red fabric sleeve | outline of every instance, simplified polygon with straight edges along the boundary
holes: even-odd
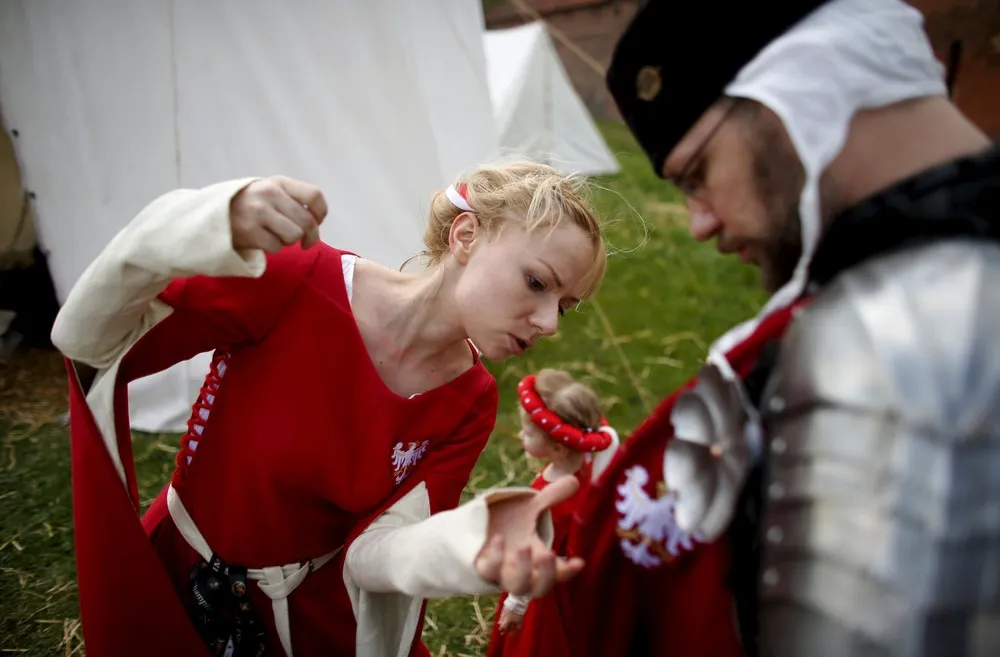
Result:
[[[150,657],[173,657],[177,655],[209,657],[209,653],[192,625],[180,600],[138,518],[139,502],[130,442],[119,440],[128,483],[128,495],[123,495],[122,481],[112,462],[72,363],[68,360],[70,439],[74,553],[77,570],[79,606],[86,649],[90,655],[142,655]],[[117,418],[125,420],[124,436],[128,437],[127,412]],[[119,386],[116,396],[124,397],[125,387]]]
[[[158,372],[201,353],[258,341],[264,338],[293,299],[303,283],[309,276],[324,246],[304,250],[296,244],[267,257],[266,271],[258,278],[194,276],[175,280],[158,296],[159,300],[172,307],[173,312],[155,326],[133,346],[122,365],[122,375],[129,381]]]

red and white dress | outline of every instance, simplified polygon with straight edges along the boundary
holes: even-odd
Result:
[[[567,597],[572,591],[564,585],[556,585],[552,592],[540,598],[518,597],[518,605],[526,607],[520,628],[500,632],[499,619],[509,594],[502,594],[495,614],[494,623],[486,657],[572,657],[568,636],[572,630],[575,622],[572,616],[573,601]],[[610,463],[619,450],[619,442],[616,431],[606,425],[601,428],[612,436],[612,445],[598,453],[584,455],[584,465],[575,475],[580,482],[580,488],[575,495],[552,508],[551,513],[553,528],[553,548],[557,555],[567,554],[571,524],[578,507],[593,479],[597,478]],[[532,482],[531,487],[540,491],[549,483],[543,470]]]
[[[57,320],[52,337],[70,362],[74,510],[81,616],[86,647],[91,655],[208,655],[186,611],[192,568],[206,552],[250,569],[248,594],[270,637],[266,656],[426,654],[419,640],[425,597],[496,591],[476,575],[473,563],[485,537],[487,510],[485,496],[453,510],[492,429],[498,404],[495,381],[470,348],[470,368],[450,383],[408,399],[387,389],[370,359],[351,309],[352,256],[322,244],[307,251],[293,246],[265,259],[261,252],[237,253],[230,247],[229,201],[250,179],[168,194],[150,204],[82,275]],[[205,351],[215,351],[212,370],[195,408],[172,481],[141,520],[128,426],[127,383]]]

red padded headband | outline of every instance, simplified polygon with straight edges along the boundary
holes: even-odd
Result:
[[[536,375],[528,375],[522,379],[518,385],[518,391],[521,404],[530,417],[533,423],[555,440],[574,450],[582,452],[598,452],[608,448],[612,442],[612,434],[599,428],[583,430],[566,422],[547,407],[535,389]],[[608,426],[606,420],[602,418],[602,427]]]

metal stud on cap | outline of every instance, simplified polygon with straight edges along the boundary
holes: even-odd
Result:
[[[649,66],[644,66],[639,71],[636,79],[637,97],[642,100],[649,102],[654,100],[659,94],[662,88],[662,81],[659,67]]]

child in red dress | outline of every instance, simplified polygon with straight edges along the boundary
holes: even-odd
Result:
[[[528,455],[548,462],[531,484],[532,489],[543,490],[548,484],[567,476],[573,476],[580,480],[581,491],[607,467],[618,450],[619,444],[617,433],[604,419],[596,393],[564,371],[544,368],[538,374],[525,377],[518,385],[521,427],[520,437]],[[508,594],[501,595],[488,652],[489,657],[561,656],[570,654],[563,629],[566,605],[558,589],[538,599]],[[580,493],[552,507],[553,547],[561,555],[566,545],[567,534]]]

